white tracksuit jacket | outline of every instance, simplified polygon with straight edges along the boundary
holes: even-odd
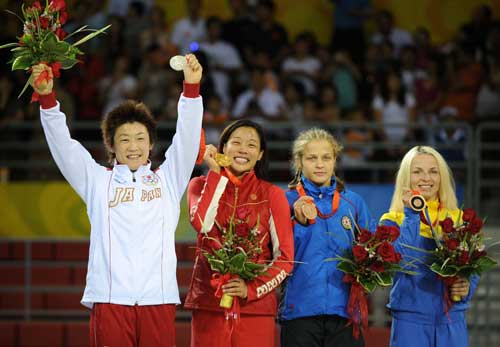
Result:
[[[173,303],[180,304],[176,275],[176,260],[174,236],[180,213],[180,202],[191,175],[198,154],[203,111],[201,95],[191,99],[182,95],[179,100],[176,133],[165,155],[165,160],[155,172],[150,169],[150,164],[142,166],[133,174],[126,165],[116,165],[111,169],[102,166],[95,162],[87,150],[77,141],[71,138],[65,116],[60,110],[60,105],[47,109],[41,108],[41,120],[51,153],[65,178],[85,202],[91,227],[89,258],[85,290],[81,303],[89,308],[95,303],[109,303],[127,305],[151,305]]]

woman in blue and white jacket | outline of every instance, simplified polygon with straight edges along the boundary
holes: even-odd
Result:
[[[342,281],[344,273],[337,269],[337,261],[324,261],[328,258],[343,254],[346,249],[352,247],[353,235],[351,229],[356,224],[373,232],[375,225],[364,201],[359,195],[347,189],[339,178],[335,176],[335,166],[341,147],[330,133],[322,129],[313,128],[302,132],[295,141],[293,147],[293,161],[296,174],[294,181],[290,185],[290,190],[286,193],[293,218],[295,261],[293,272],[286,282],[280,308],[281,327],[281,343],[283,347],[313,347],[334,346],[357,347],[364,346],[363,336],[356,340],[353,336],[352,325],[347,325],[349,317],[346,309],[351,286]],[[309,208],[311,198],[316,206],[317,216],[314,221],[306,218],[304,210]]]
[[[180,212],[180,202],[191,175],[198,153],[200,138],[192,134],[200,134],[203,110],[199,90],[202,68],[194,55],[186,55],[187,65],[184,70],[184,90],[178,105],[179,116],[171,146],[167,150],[164,161],[157,170],[152,170],[149,158],[156,137],[156,124],[150,112],[144,104],[133,101],[128,101],[118,106],[106,115],[102,123],[103,138],[113,164],[111,168],[99,165],[79,142],[71,138],[65,115],[61,111],[52,88],[52,69],[43,63],[33,67],[34,90],[39,96],[41,121],[52,156],[65,178],[86,204],[91,226],[89,258],[85,291],[81,303],[92,309],[90,329],[90,345],[94,347],[113,346],[142,347],[175,346],[175,305],[180,303],[176,275],[176,261],[174,236]]]

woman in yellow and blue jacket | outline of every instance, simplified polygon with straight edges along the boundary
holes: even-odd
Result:
[[[423,146],[416,146],[406,153],[402,160],[396,179],[395,189],[389,212],[383,215],[380,222],[384,225],[396,225],[400,227],[401,234],[395,245],[397,251],[401,252],[406,262],[418,259],[423,261],[415,261],[417,275],[397,274],[390,294],[390,301],[388,305],[392,313],[391,347],[468,347],[468,335],[466,321],[466,311],[478,282],[478,276],[472,277],[470,283],[464,279],[460,279],[447,288],[438,275],[431,271],[425,261],[425,253],[404,246],[408,245],[425,250],[434,250],[436,245],[431,232],[431,225],[438,234],[442,232],[440,222],[450,216],[455,222],[460,216],[451,171],[442,156],[433,147]],[[426,199],[426,213],[413,210],[408,202],[416,190]],[[458,296],[462,299],[448,308],[445,299],[445,294]]]

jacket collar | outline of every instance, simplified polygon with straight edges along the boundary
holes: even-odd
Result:
[[[131,171],[128,166],[124,164],[119,164],[115,159],[113,170],[117,178],[123,181],[127,182],[131,182],[135,176],[137,181],[140,177],[150,173],[151,169],[151,163],[150,159],[146,164],[141,166],[134,172]]]
[[[334,192],[336,188],[336,181],[334,177],[331,178],[331,184],[330,186],[320,187],[315,184],[309,180],[303,175],[301,177],[302,183],[305,189],[308,193],[310,195],[314,197],[318,197],[321,195],[322,197],[329,196],[333,196]]]
[[[253,169],[243,176],[240,180],[241,184],[240,186],[244,186],[249,184],[253,181],[257,179],[257,178]],[[226,169],[225,169],[221,171],[221,173],[224,177],[228,177],[227,172],[226,174]]]

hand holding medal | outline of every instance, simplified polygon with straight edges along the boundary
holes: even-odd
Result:
[[[218,153],[217,149],[214,145],[208,144],[205,149],[204,160],[210,169],[215,172],[220,173],[220,167],[226,167],[231,166],[232,162],[231,158],[226,155],[222,153]]]
[[[296,220],[300,223],[305,225],[309,222],[310,224],[314,224],[317,216],[317,211],[316,206],[312,197],[308,196],[301,196],[294,204],[294,216]]]

